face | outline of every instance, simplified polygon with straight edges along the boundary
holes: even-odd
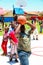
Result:
[[[14,22],[15,21],[11,22],[11,27],[14,28],[15,27]]]
[[[15,29],[19,26],[18,25],[17,21],[13,21],[11,24],[11,27]]]
[[[5,29],[6,34],[7,33],[9,29],[8,27],[7,29]]]

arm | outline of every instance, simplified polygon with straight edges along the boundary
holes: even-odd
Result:
[[[28,24],[31,28],[31,30],[29,30],[30,35],[32,32],[33,34],[34,29],[36,28],[35,25],[31,24],[30,22],[26,22],[26,24]]]
[[[26,22],[26,24],[30,26],[32,30],[33,29],[34,30],[36,28],[35,25],[31,24],[30,22]]]
[[[15,33],[18,33],[20,30],[21,24],[19,24],[15,31]]]
[[[10,40],[10,44],[11,42],[14,46],[15,45],[14,41],[11,39]]]

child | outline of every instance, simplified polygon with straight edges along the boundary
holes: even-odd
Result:
[[[2,46],[3,54],[1,55],[7,55],[7,48],[8,36],[8,29],[10,28],[6,27],[5,30],[5,34],[4,32],[2,43],[1,48]]]
[[[30,37],[33,29],[34,31],[35,27],[35,26],[29,22],[27,21],[25,16],[22,15],[17,17],[19,18],[17,19],[19,23],[19,26],[16,28],[15,33],[19,34],[18,33],[19,29],[20,30],[19,35],[18,50],[18,54],[20,62],[21,65],[29,65],[29,57],[31,53],[31,41]],[[29,25],[31,28],[31,29],[27,31],[25,27],[25,24]],[[18,28],[18,31],[17,30]]]
[[[11,62],[13,57],[15,54],[15,61],[18,62],[17,57],[17,52],[18,40],[15,35],[14,31],[12,31],[12,33],[11,31],[9,35],[11,46],[11,51],[10,60]]]
[[[33,40],[36,40],[34,39],[38,40],[38,32],[37,28],[35,28],[35,30],[33,32]],[[34,18],[33,23],[33,25],[36,27],[36,20]]]

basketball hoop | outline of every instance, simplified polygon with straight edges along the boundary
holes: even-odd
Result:
[[[16,5],[19,7],[23,8],[27,6],[27,0],[16,0]]]

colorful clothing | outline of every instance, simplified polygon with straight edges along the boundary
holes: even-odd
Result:
[[[10,32],[9,36],[14,42],[16,45],[18,43],[18,39],[16,38],[15,33],[13,30],[12,32]]]
[[[5,33],[3,36],[2,45],[1,46],[4,53],[7,54],[7,47],[8,37],[8,33]]]
[[[13,31],[11,32],[10,32],[9,36],[12,41],[13,39],[14,45],[12,42],[11,45],[11,54],[12,54],[16,53],[17,55],[17,50],[18,44],[18,40],[15,35],[15,32]]]
[[[31,51],[31,47],[30,44],[31,46],[30,37],[30,33],[28,32],[26,33],[20,33],[19,38],[19,43],[18,41],[19,45],[18,43],[18,48],[19,52],[21,50],[28,52]]]
[[[21,65],[29,65],[29,61],[28,57],[30,56],[31,52],[31,44],[30,40],[31,42],[30,36],[31,30],[29,31],[24,33],[20,33],[19,36],[18,49],[18,54],[20,61]]]

